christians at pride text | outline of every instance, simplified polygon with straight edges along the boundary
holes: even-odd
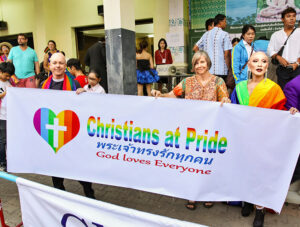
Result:
[[[205,174],[205,175],[209,175],[211,174],[211,170],[196,169],[194,168],[177,165],[173,164],[165,163],[161,160],[153,160],[155,161],[154,166],[162,167],[177,170],[181,173],[187,172]],[[104,158],[108,159],[117,160],[121,160],[125,162],[142,164],[151,165],[151,161],[149,160],[140,159],[136,158],[129,157],[125,154],[123,154],[123,158],[121,159],[120,159],[120,155],[118,152],[116,155],[106,154],[105,152],[101,151],[100,151],[95,154],[100,158]]]
[[[118,124],[115,125],[115,119],[111,119],[111,123],[102,123],[100,117],[90,116],[87,122],[87,132],[90,137],[94,137],[94,136],[108,139],[130,141],[130,142],[147,144],[158,145],[160,138],[158,129],[155,129],[136,127],[133,126],[133,121],[125,121],[124,125]],[[222,136],[219,140],[219,131],[215,131],[215,136],[208,137],[208,129],[204,130],[204,135],[197,135],[195,128],[188,127],[187,129],[185,149],[190,151],[190,145],[194,145],[196,151],[199,152],[200,150],[200,145],[202,148],[202,152],[216,153],[217,151],[221,154],[225,154],[227,147],[227,138]],[[175,131],[167,131],[165,134],[165,141],[164,143],[165,147],[171,147],[180,148],[179,139],[181,134],[178,126]]]

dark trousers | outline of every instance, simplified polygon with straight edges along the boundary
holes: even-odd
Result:
[[[92,188],[92,183],[83,181],[79,181],[79,182],[83,187],[84,192],[85,196],[86,196],[90,198],[95,198],[94,194],[94,190]],[[55,188],[63,190],[65,190],[64,183],[63,185],[64,179],[65,178],[53,177],[52,176],[52,181]]]
[[[296,70],[293,70],[289,68],[284,67],[280,65],[279,65],[276,70],[277,77],[278,79],[278,83],[281,88],[284,89],[285,85],[294,78],[299,75],[300,75],[300,67],[297,67]]]
[[[226,82],[227,76],[229,75],[214,75],[220,77]]]
[[[0,163],[6,165],[6,120],[0,120]]]

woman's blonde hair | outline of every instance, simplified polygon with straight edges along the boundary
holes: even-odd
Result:
[[[208,53],[202,50],[201,50],[197,52],[193,55],[192,62],[192,72],[196,71],[195,70],[195,66],[198,60],[203,56],[205,59],[207,63],[208,69],[208,71],[211,67],[211,63],[212,65],[209,55],[207,54]]]

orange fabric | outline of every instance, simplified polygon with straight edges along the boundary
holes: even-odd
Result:
[[[225,82],[222,78],[212,75],[211,79],[204,86],[197,80],[197,76],[195,76],[189,77],[180,82],[173,90],[173,92],[177,97],[182,96],[186,99],[200,100],[213,101],[221,101],[224,97],[228,97],[228,94]]]

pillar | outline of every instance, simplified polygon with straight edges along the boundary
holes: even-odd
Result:
[[[106,53],[107,67],[108,93],[119,94],[135,95],[137,92],[136,63],[135,34],[135,11],[134,0],[103,0],[104,12],[104,23],[106,39]]]

